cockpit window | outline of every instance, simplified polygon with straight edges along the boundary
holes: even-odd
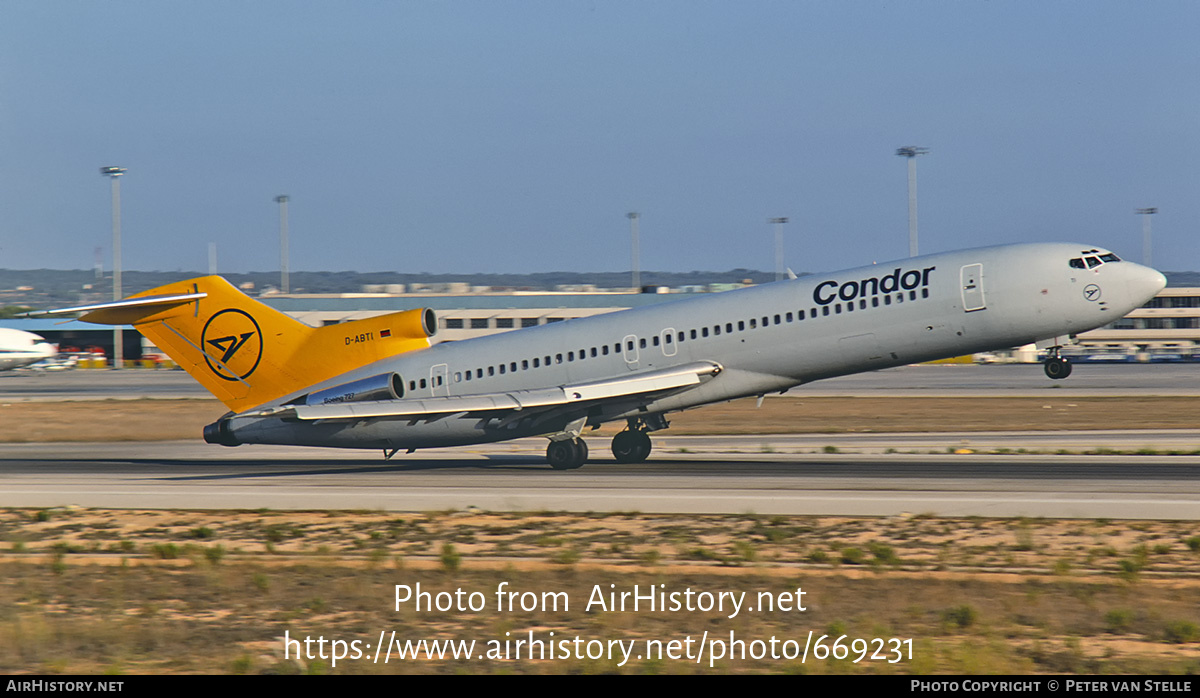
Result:
[[[1089,268],[1093,268],[1100,265],[1102,262],[1098,258],[1094,257],[1085,257],[1086,261]]]
[[[1117,262],[1122,261],[1117,255],[1110,253],[1099,256],[1103,262]]]
[[[1072,268],[1084,269],[1087,267],[1084,263],[1082,258],[1074,258],[1070,260],[1069,265]]]

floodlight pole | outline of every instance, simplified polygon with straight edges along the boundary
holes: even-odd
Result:
[[[632,275],[632,284],[636,293],[640,293],[641,289],[640,268],[639,232],[638,223],[640,216],[639,212],[630,212],[626,214],[630,221],[632,246],[631,253]]]
[[[769,218],[767,223],[775,225],[775,259],[776,265],[775,280],[778,281],[784,279],[784,269],[783,226],[790,220],[786,217]]]
[[[924,147],[906,146],[897,149],[896,155],[908,158],[909,234],[909,249],[910,257],[918,256],[917,205],[916,156],[928,153],[929,149]]]
[[[288,195],[279,195],[274,199],[279,205],[280,210],[281,282],[281,292],[285,294],[290,292],[289,277],[288,242],[288,229],[287,206],[289,199]]]
[[[1143,216],[1143,264],[1148,267],[1152,265],[1151,216],[1159,211],[1156,206],[1136,209],[1136,213]]]
[[[113,300],[118,301],[122,299],[121,231],[119,178],[127,172],[125,168],[111,166],[100,168],[101,175],[109,177],[111,181],[112,201],[113,261]],[[114,327],[114,368],[119,369],[123,368],[123,327],[120,323]]]

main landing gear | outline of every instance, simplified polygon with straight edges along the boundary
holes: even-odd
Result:
[[[1066,378],[1071,374],[1072,366],[1068,359],[1060,355],[1061,347],[1056,346],[1049,349],[1049,353],[1044,364],[1044,372],[1049,378],[1057,380]]]
[[[550,442],[547,448],[546,457],[550,465],[556,470],[568,470],[580,468],[586,461],[588,457],[588,448],[586,444],[580,437],[567,439]]]
[[[669,424],[661,414],[628,419],[627,428],[616,435],[612,441],[612,452],[618,463],[628,464],[645,462],[653,449],[649,433],[667,428]],[[580,437],[569,435],[576,432],[563,432],[559,439],[550,441],[546,454],[547,461],[554,469],[561,470],[578,469],[588,460],[588,449],[586,444]]]
[[[639,429],[627,429],[617,434],[613,439],[611,448],[612,452],[618,463],[641,463],[647,459],[652,449],[651,439],[646,432]]]

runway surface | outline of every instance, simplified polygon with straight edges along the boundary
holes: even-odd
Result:
[[[820,444],[836,437],[680,437],[656,439],[658,450],[649,463],[619,466],[610,458],[605,440],[592,440],[594,461],[577,471],[555,472],[542,461],[544,439],[528,439],[484,448],[428,450],[386,462],[373,452],[261,447],[222,448],[193,442],[6,445],[0,460],[0,506],[216,509],[343,509],[413,511],[477,508],[492,511],[604,511],[684,513],[847,515],[866,516],[909,514],[1200,520],[1200,458],[1188,456],[1088,456],[825,453]],[[1137,438],[1114,432],[1106,442],[1115,446]],[[838,450],[852,448],[859,437],[837,437]],[[1195,431],[1162,436],[1197,442]],[[892,435],[898,444],[907,438],[935,438],[928,435]],[[1036,448],[1039,435],[1017,435]],[[948,439],[976,435],[939,435]]]
[[[1031,395],[1045,396],[1200,395],[1200,364],[1102,364],[1076,365],[1072,376],[1059,382],[1046,378],[1039,364],[1007,364],[1003,365],[930,365],[908,366],[814,382],[789,391],[788,396],[962,396],[983,394],[999,397]],[[0,373],[0,400],[56,400],[166,398],[210,398],[209,394],[183,371],[134,369],[122,371],[87,369],[45,373],[14,371]]]

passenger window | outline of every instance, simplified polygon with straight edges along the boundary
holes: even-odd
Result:
[[[419,386],[422,390],[423,389],[427,387],[427,383],[426,379],[422,378],[419,382]]]
[[[846,303],[846,308],[848,312],[850,312],[854,311],[855,307],[855,305],[853,301]]]
[[[713,327],[713,332],[714,336],[720,336],[721,332],[721,328],[718,324]]]
[[[802,308],[801,310],[797,311],[797,319],[801,321],[805,319],[805,312]]]
[[[866,299],[860,299],[859,304],[859,309],[865,309],[867,305],[867,303]]]
[[[597,357],[598,353],[598,351],[596,347],[592,347],[590,350],[591,355],[593,358]]]
[[[830,310],[829,306],[824,306],[822,309],[822,314],[823,316],[827,316],[830,314]]]
[[[877,297],[873,297],[872,300],[872,307],[878,307],[879,305],[879,298]]]
[[[891,300],[892,300],[890,295],[886,295],[885,297],[884,295],[884,304],[890,306],[891,304]]]
[[[690,333],[690,339],[694,339],[693,340],[697,338],[697,330],[691,328]]]
[[[923,289],[922,290],[922,298],[928,298],[929,296],[929,291],[927,288]]]
[[[574,360],[574,353],[573,351],[569,351],[567,357],[568,362],[573,362]]]
[[[775,314],[777,315],[774,315],[774,324],[778,325],[781,324],[781,317],[779,314]],[[765,323],[765,317],[764,319],[764,325]]]
[[[501,364],[500,366],[499,364],[499,372],[502,376],[506,373],[506,369],[505,365]]]
[[[709,335],[709,330],[707,327],[703,327],[701,331],[702,333],[702,337],[708,337]]]
[[[835,314],[841,314],[842,312],[842,307],[841,303],[837,303],[836,305],[835,303]]]
[[[411,390],[415,390],[417,386],[416,385],[416,381],[411,379],[409,389]]]
[[[472,371],[468,370],[465,374],[465,378],[468,382],[473,379],[472,378]]]
[[[656,334],[652,339],[652,344],[656,347],[660,345],[660,337]]]
[[[510,371],[512,372],[516,372],[517,370],[517,363],[515,362],[511,362],[510,367]]]
[[[790,311],[786,313],[786,322],[790,323],[793,322],[793,313]]]
[[[732,333],[733,331],[733,324],[731,323],[726,323],[725,329],[727,334],[728,333]]]
[[[1085,269],[1086,266],[1081,258],[1075,258],[1070,260],[1069,265],[1072,268]]]
[[[559,364],[563,363],[563,356],[561,353],[555,355],[555,360],[557,364]]]
[[[530,368],[530,364],[529,360],[523,360],[522,363],[522,370],[527,370]]]
[[[626,345],[627,343],[627,350],[631,352],[634,348],[634,344],[633,340],[627,340]]]
[[[639,347],[642,348],[646,348],[647,344],[645,338],[640,338],[639,341]]]
[[[454,377],[454,381],[457,383],[462,381],[462,373],[460,372],[455,372]]]
[[[494,366],[491,366],[487,367],[487,373],[489,377],[494,376],[495,374],[495,368]]]
[[[476,371],[476,377],[478,378],[482,378],[483,376],[483,369],[479,367]]]
[[[602,354],[606,356],[609,354],[609,350],[608,345],[604,345],[600,348],[602,349]]]
[[[535,368],[539,368],[540,366],[540,362],[539,358],[535,357],[533,360],[533,367]]]

